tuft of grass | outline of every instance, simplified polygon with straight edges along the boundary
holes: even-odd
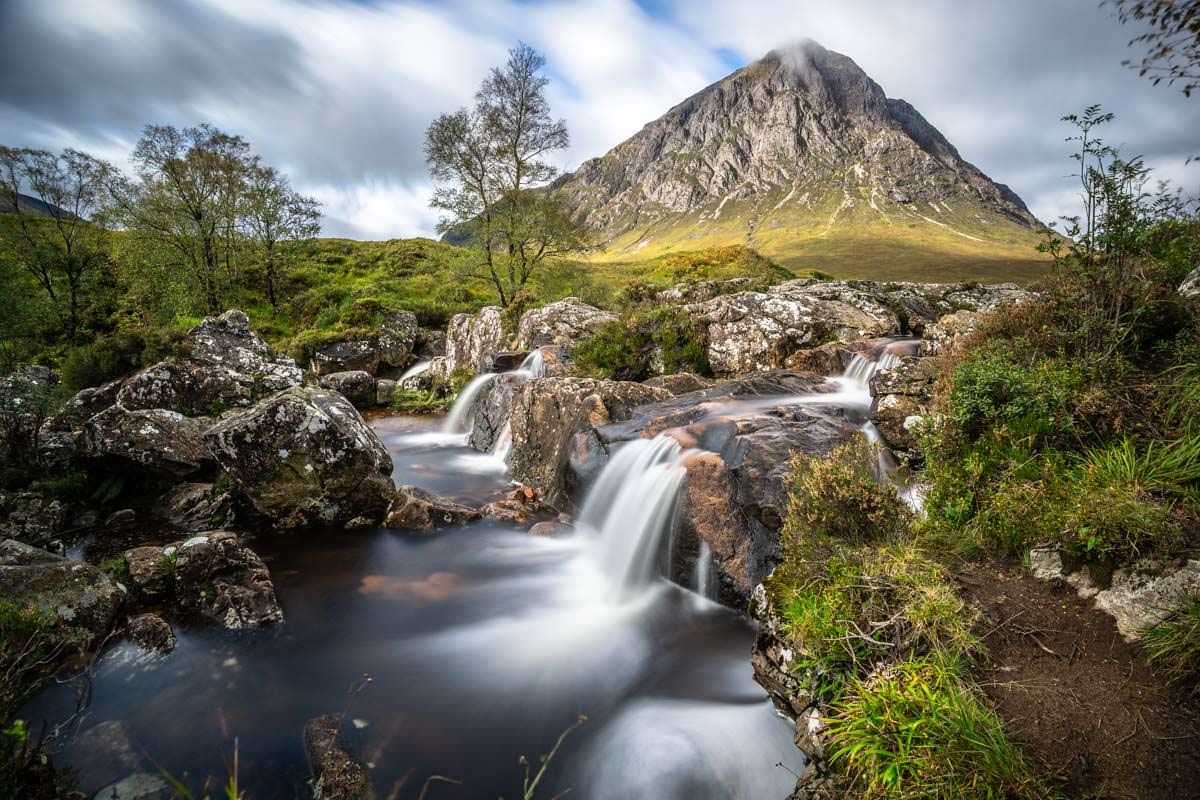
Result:
[[[887,665],[864,677],[852,680],[844,693],[830,705],[828,762],[845,776],[852,790],[867,800],[908,797],[936,800],[998,800],[1002,798],[1048,798],[1054,796],[1040,780],[1031,762],[1006,736],[1002,722],[976,689],[960,678],[956,663],[917,657]]]
[[[1142,633],[1142,646],[1149,660],[1161,669],[1171,680],[1191,684],[1193,694],[1200,694],[1200,598],[1192,598],[1185,607],[1170,618],[1151,627]]]
[[[1125,437],[1113,444],[1088,451],[1083,460],[1084,470],[1094,479],[1104,483],[1121,483],[1138,490],[1183,495],[1200,482],[1200,433],[1195,433],[1173,440],[1152,440],[1140,449],[1130,437]]]

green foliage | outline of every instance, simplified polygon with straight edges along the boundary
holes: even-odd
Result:
[[[820,457],[797,452],[791,459],[791,489],[787,516],[782,531],[785,541],[799,545],[809,538],[834,538],[854,543],[889,540],[905,530],[910,518],[909,511],[892,486],[880,483],[870,466],[878,462],[878,450],[861,436],[836,448],[826,455]]]
[[[63,383],[72,392],[85,388],[97,386],[168,357],[180,354],[184,330],[173,327],[132,329],[96,339],[92,342],[69,351],[61,366]]]
[[[605,323],[593,335],[576,346],[573,352],[576,369],[583,375],[621,380],[641,381],[655,374],[671,374],[679,372],[692,372],[703,375],[711,375],[711,368],[707,360],[706,329],[680,308],[661,307],[648,310],[631,311],[618,320]]]
[[[466,370],[457,369],[447,377],[434,373],[428,373],[420,377],[427,378],[427,384],[423,382],[421,389],[407,389],[398,385],[394,391],[389,404],[395,410],[403,413],[418,414],[438,413],[451,407],[462,389],[469,381],[471,376]]]
[[[1149,659],[1173,680],[1190,683],[1194,693],[1200,694],[1200,598],[1192,598],[1183,609],[1170,618],[1144,631],[1142,635],[1142,645]]]
[[[847,691],[830,705],[828,757],[831,765],[845,776],[854,794],[867,799],[909,797],[936,800],[1000,800],[1004,798],[1041,798],[1053,796],[1039,779],[1031,761],[1007,739],[1002,722],[977,690],[959,677],[953,661],[917,657],[891,664],[851,682]]]

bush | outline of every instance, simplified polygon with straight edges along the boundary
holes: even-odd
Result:
[[[182,354],[183,331],[176,328],[160,328],[120,332],[97,339],[91,343],[71,350],[61,365],[63,385],[73,392],[97,386],[174,355]]]
[[[680,308],[658,308],[627,313],[621,319],[605,323],[591,336],[574,348],[573,357],[577,371],[586,376],[620,380],[641,381],[655,374],[671,374],[679,372],[692,372],[703,375],[712,375],[708,361],[704,328]]]
[[[882,668],[865,677],[851,681],[847,692],[831,704],[828,755],[830,764],[844,775],[854,795],[868,798],[920,797],[935,800],[951,800],[1052,797],[1028,758],[1007,739],[1002,722],[977,691],[959,677],[954,665],[928,658],[910,658]]]

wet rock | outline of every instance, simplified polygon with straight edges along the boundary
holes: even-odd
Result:
[[[868,348],[872,340],[848,343],[836,342],[827,343],[816,347],[799,350],[785,358],[783,366],[789,370],[827,376],[837,375],[843,372],[855,355]]]
[[[38,547],[46,547],[65,526],[66,509],[60,501],[47,499],[35,492],[23,492],[18,494],[0,496],[0,538],[12,539]]]
[[[118,720],[109,720],[94,724],[83,730],[70,741],[67,752],[71,768],[76,776],[79,789],[90,795],[101,796],[103,788],[116,783],[132,773],[141,772],[152,768],[133,741],[126,724]],[[125,795],[118,795],[124,800]]]
[[[419,330],[416,315],[407,311],[393,311],[387,313],[378,329],[377,344],[379,360],[383,366],[398,369],[407,366],[413,359],[413,353],[418,337]]]
[[[130,639],[140,647],[147,650],[165,653],[172,651],[176,645],[176,639],[171,627],[163,618],[153,613],[143,613],[131,618],[127,624],[126,630]]]
[[[1129,641],[1137,640],[1146,629],[1168,618],[1174,613],[1183,609],[1189,598],[1200,597],[1200,559],[1191,558],[1181,564],[1148,558],[1114,571],[1109,587],[1097,593],[1094,600],[1096,606],[1114,618],[1118,631]]]
[[[903,357],[899,365],[877,371],[870,381],[870,389],[873,400],[871,419],[887,445],[903,460],[914,462],[922,460],[924,456],[920,443],[915,434],[920,423],[930,412],[933,397],[934,385],[942,370],[942,361],[938,358]]]
[[[377,407],[384,407],[389,405],[397,385],[397,381],[388,379],[380,379],[375,382],[375,390],[374,405]]]
[[[565,507],[570,501],[568,490],[581,480],[594,477],[590,468],[583,465],[585,458],[579,457],[574,460],[587,474],[568,473],[572,450],[586,451],[596,427],[627,419],[635,407],[667,398],[670,394],[664,390],[633,382],[611,381],[564,377],[536,379],[523,384],[514,393],[509,417],[513,444],[509,460],[510,474],[513,479],[534,489],[550,506]],[[581,435],[585,441],[576,442],[577,435]]]
[[[537,523],[530,527],[529,534],[540,536],[557,536],[569,533],[574,529],[570,524],[560,522],[556,520],[551,520]]]
[[[341,730],[342,719],[340,715],[328,714],[311,719],[305,724],[304,738],[312,779],[314,800],[372,800],[375,796],[366,767],[350,755],[342,739]]]
[[[663,389],[673,395],[678,395],[709,388],[715,384],[713,380],[691,373],[674,373],[676,374],[656,376],[642,382],[647,386]]]
[[[150,772],[139,772],[131,774],[120,780],[101,789],[93,796],[93,800],[167,800],[176,796],[161,776]]]
[[[508,372],[517,369],[528,355],[527,351],[499,351],[484,357],[484,371],[493,372]]]
[[[1192,270],[1179,286],[1178,291],[1180,295],[1186,298],[1195,298],[1200,297],[1200,266]]]
[[[281,527],[296,527],[315,524],[338,525],[356,518],[381,519],[394,494],[391,458],[377,437],[349,402],[339,394],[312,388],[292,388],[262,400],[250,409],[227,417],[204,434],[215,457],[255,509]]]
[[[556,510],[541,502],[533,488],[522,486],[509,492],[503,499],[489,503],[478,509],[481,515],[494,520],[514,525],[527,526],[532,523],[553,518],[557,515]]]
[[[303,372],[291,358],[274,352],[250,327],[248,315],[238,310],[229,310],[217,317],[207,317],[198,325],[189,330],[186,342],[189,358],[200,363],[226,367],[234,372],[254,379],[257,394],[267,394],[298,385],[302,382]]]
[[[103,524],[107,528],[117,528],[126,527],[133,524],[137,519],[137,514],[135,510],[127,508],[117,510],[108,515]]]
[[[170,522],[181,530],[196,531],[212,530],[230,526],[235,518],[235,502],[231,492],[212,483],[184,482],[173,487],[159,502],[159,507]]]
[[[174,548],[174,587],[176,602],[181,609],[199,613],[218,622],[228,629],[240,629],[275,623],[283,620],[283,613],[277,601],[268,569],[255,552],[240,542],[236,534],[228,531],[215,531],[198,535],[170,546]]]
[[[165,409],[130,410],[114,405],[92,417],[84,424],[78,447],[81,456],[104,461],[115,469],[132,466],[156,476],[183,478],[211,467],[213,459],[203,435],[204,423]]]
[[[340,393],[357,408],[362,409],[370,408],[376,406],[376,380],[369,372],[358,370],[331,373],[320,377],[320,387]]]
[[[496,306],[487,306],[475,315],[461,314],[455,315],[450,322],[447,333],[445,364],[447,374],[459,368],[474,372],[484,371],[484,360],[488,355],[501,349],[504,339],[502,309]]]
[[[174,569],[177,547],[163,547],[150,545],[133,548],[124,554],[126,570],[130,583],[129,588],[132,599],[143,604],[151,604],[161,602],[168,598],[174,591]]]
[[[517,341],[520,348],[529,349],[545,345],[558,345],[575,343],[590,337],[603,324],[617,319],[616,315],[596,308],[572,297],[526,312],[522,317],[518,326]]]
[[[51,554],[45,551],[10,539],[0,542],[0,599],[23,608],[33,608],[53,616],[58,624],[46,630],[50,636],[70,648],[88,649],[98,643],[108,632],[125,597],[125,591],[98,568]]]
[[[461,525],[479,518],[481,514],[478,510],[465,506],[415,486],[404,485],[397,488],[394,499],[388,509],[384,524],[387,528],[400,530],[421,531],[430,531],[454,525]]]
[[[817,698],[809,681],[796,673],[795,666],[796,653],[787,643],[786,628],[769,601],[767,591],[762,583],[753,589],[750,608],[752,616],[759,622],[758,633],[752,650],[751,661],[755,681],[765,689],[776,708],[788,718],[796,719],[815,707]]]
[[[472,428],[468,438],[468,444],[475,449],[484,452],[491,452],[509,422],[509,414],[513,396],[527,380],[524,376],[513,373],[503,373],[482,389],[475,403]]]
[[[317,375],[322,376],[353,371],[361,371],[374,375],[379,368],[380,360],[377,342],[373,339],[365,339],[336,342],[326,345],[314,353],[311,368]]]

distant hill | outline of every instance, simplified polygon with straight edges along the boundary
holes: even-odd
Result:
[[[0,213],[16,213],[18,209],[21,213],[30,213],[42,216],[55,216],[56,207],[37,198],[23,194],[18,194],[19,209],[14,205],[11,196],[6,193],[0,193]],[[62,209],[57,209],[59,218],[71,215],[70,213]]]
[[[950,142],[906,101],[890,98],[852,59],[810,42],[774,52],[690,97],[600,158],[591,159],[551,185],[595,233],[603,247],[597,260],[635,261],[675,251],[736,244],[749,246],[791,268],[820,268],[843,277],[943,280],[1029,279],[1043,272],[1047,263],[1034,249],[1043,227],[1011,189],[994,181],[962,158]]]

